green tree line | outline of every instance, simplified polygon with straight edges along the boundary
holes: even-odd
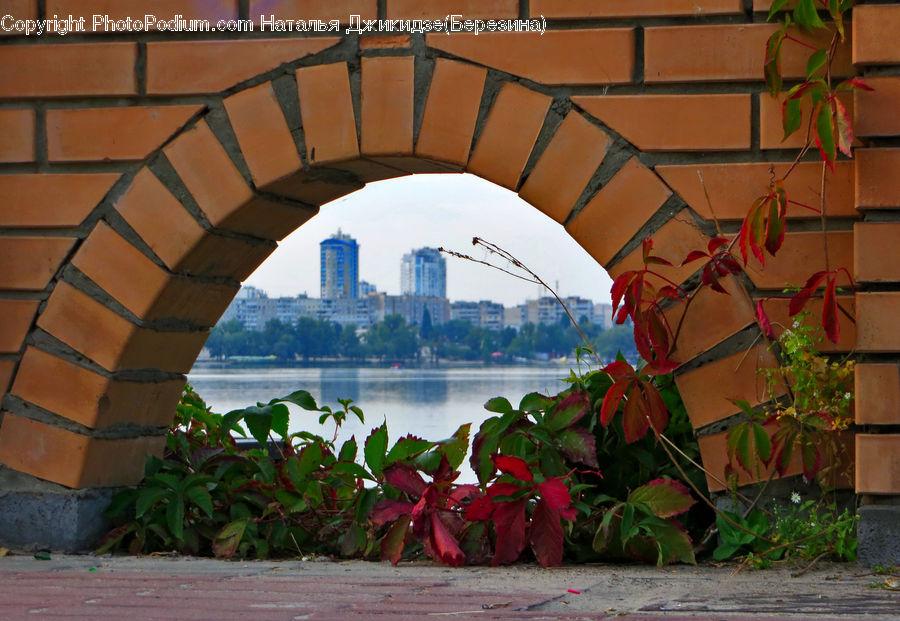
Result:
[[[212,356],[217,358],[235,356],[274,356],[280,360],[310,360],[324,358],[407,360],[417,358],[426,346],[432,357],[457,360],[507,360],[514,358],[558,357],[571,355],[576,347],[584,344],[577,332],[569,323],[547,324],[525,324],[518,331],[510,327],[498,331],[473,326],[469,321],[455,320],[434,326],[426,315],[421,326],[409,324],[400,315],[391,315],[359,334],[355,326],[302,317],[296,324],[285,324],[276,319],[269,321],[262,330],[247,330],[236,319],[213,327],[207,346]],[[616,326],[606,331],[600,325],[582,322],[581,327],[602,359],[612,360],[620,349],[629,358],[634,351],[633,337],[629,326]]]

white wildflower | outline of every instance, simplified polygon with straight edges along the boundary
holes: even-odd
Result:
[[[799,504],[801,501],[801,497],[799,493],[795,491],[791,493],[791,495],[790,499],[793,504]]]

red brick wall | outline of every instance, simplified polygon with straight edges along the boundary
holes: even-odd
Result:
[[[546,18],[547,32],[347,34],[343,26],[336,32],[231,34],[175,32],[86,33],[0,36],[0,382],[3,388],[0,464],[71,487],[135,483],[145,454],[161,451],[163,434],[188,369],[242,280],[322,204],[375,180],[421,172],[469,171],[513,190],[561,225],[614,276],[639,264],[639,238],[652,233],[661,255],[679,260],[713,233],[713,212],[732,234],[751,201],[797,152],[795,142],[781,143],[777,106],[763,92],[762,65],[768,2],[733,0],[213,0],[0,0],[0,14],[23,18],[69,14],[198,19],[321,18],[442,19],[451,12],[478,19]],[[827,187],[831,263],[851,266],[862,287],[855,300],[858,324],[847,322],[836,350],[871,353],[857,368],[858,418],[856,487],[863,493],[900,493],[900,436],[881,432],[900,424],[899,294],[900,164],[899,132],[900,3],[856,7],[851,41],[838,55],[838,75],[865,74],[876,90],[852,98],[858,141],[856,158],[840,162]],[[754,369],[776,363],[763,348],[740,355],[756,336],[752,301],[732,282],[733,297],[699,294],[681,331],[675,357],[685,363],[677,376],[709,468],[720,475],[724,466],[723,423],[737,412],[727,397],[762,398]],[[766,298],[825,266],[820,234],[810,232],[810,211],[795,211],[783,256],[749,275],[752,295]],[[801,163],[788,189],[805,202],[818,203],[820,163]],[[806,49],[787,46],[783,69],[788,78],[802,77]],[[772,316],[787,315],[785,302],[769,301]],[[690,267],[671,270],[676,281],[691,277]]]

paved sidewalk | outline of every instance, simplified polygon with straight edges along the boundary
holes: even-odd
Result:
[[[548,570],[533,566],[450,568],[422,562],[392,567],[387,564],[343,561],[228,562],[194,558],[57,556],[46,562],[27,556],[0,557],[0,621],[27,619],[226,620],[339,620],[362,618],[391,620],[441,618],[510,619],[742,619],[900,619],[900,593],[868,586],[883,579],[856,565],[824,565],[794,579],[786,569],[732,573],[733,568],[676,566],[664,569],[638,566],[577,566]]]

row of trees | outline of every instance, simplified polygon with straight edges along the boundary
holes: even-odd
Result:
[[[246,330],[236,319],[213,327],[207,346],[214,357],[248,356],[274,356],[281,360],[329,358],[398,360],[418,358],[426,348],[432,357],[460,360],[494,360],[498,359],[556,357],[571,355],[576,347],[585,343],[569,323],[549,324],[524,324],[519,331],[509,327],[499,331],[476,327],[467,321],[455,320],[434,326],[426,319],[421,326],[407,324],[400,315],[392,315],[360,334],[355,327],[309,318],[301,318],[294,324],[286,324],[276,320],[269,321],[263,330]],[[600,325],[583,322],[581,327],[602,359],[612,359],[620,349],[628,357],[635,350],[630,328],[621,325],[605,331]]]

